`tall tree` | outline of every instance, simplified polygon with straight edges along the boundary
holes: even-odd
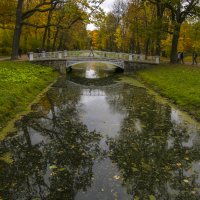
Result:
[[[24,24],[31,25],[28,23],[24,21],[29,18],[35,14],[37,12],[46,12],[50,10],[55,8],[58,3],[60,3],[60,1],[58,0],[42,1],[42,2],[37,4],[34,8],[27,11],[23,12],[24,0],[18,0],[17,5],[16,14],[16,18],[14,34],[13,38],[12,53],[11,58],[13,59],[17,59],[18,57],[18,52],[20,41],[22,27]],[[51,6],[53,3],[54,7]]]
[[[167,7],[171,12],[171,18],[173,27],[173,31],[172,36],[173,34],[172,41],[170,58],[170,62],[172,63],[176,63],[177,61],[177,50],[180,33],[182,23],[188,18],[186,17],[192,16],[199,15],[199,7],[198,9],[199,4],[199,0],[178,0],[174,1],[167,1],[166,5]]]
[[[48,43],[50,43],[50,35],[51,35],[49,26],[53,26],[58,28],[56,29],[59,30],[61,26],[57,24],[59,23],[52,24],[51,22],[52,12],[61,8],[66,4],[71,2],[72,1],[66,0],[40,0],[32,1],[33,5],[33,7],[29,9],[28,10],[24,9],[24,5],[26,2],[26,0],[18,0],[17,2],[16,17],[14,35],[13,39],[12,52],[12,59],[17,59],[18,55],[18,51],[19,47],[22,28],[24,25],[31,26],[37,28],[45,28],[46,26],[46,32],[49,32],[48,33]],[[101,4],[105,0],[74,0],[73,3],[77,5],[79,9],[84,11],[85,13],[86,11],[91,15],[97,12]],[[48,11],[48,16],[47,23],[43,24],[44,25],[38,24],[34,24],[29,21],[29,19],[37,13],[47,13]],[[78,18],[72,20],[72,22],[69,27],[78,20],[80,20],[80,16],[76,17]],[[44,38],[44,42],[46,39],[46,33],[45,32]]]
[[[161,46],[161,38],[163,27],[163,18],[164,12],[166,8],[165,0],[149,0],[149,2],[155,5],[156,5],[157,14],[156,17],[157,17],[155,21],[156,23],[156,55],[160,56]]]

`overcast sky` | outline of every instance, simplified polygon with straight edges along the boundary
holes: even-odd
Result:
[[[106,11],[104,12],[109,12],[112,8],[112,6],[115,0],[105,0],[101,7]]]
[[[105,12],[109,12],[112,8],[112,6],[115,0],[105,0],[103,4],[101,6]],[[92,24],[89,24],[87,27],[88,30],[94,30],[95,28],[96,27]]]

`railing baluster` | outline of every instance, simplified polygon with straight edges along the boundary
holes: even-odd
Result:
[[[136,54],[124,53],[114,52],[100,51],[96,51],[95,49],[94,53],[95,55],[94,57],[111,60],[126,60],[138,62],[156,63],[156,64],[160,63],[160,59],[159,56],[147,56],[147,57],[143,54]],[[88,57],[90,52],[89,50],[75,51],[71,51],[63,50],[65,51],[47,52],[43,51],[40,53],[36,53],[30,52],[29,55],[29,59],[30,61],[45,60],[49,60],[64,59],[72,57],[83,58],[84,58]]]

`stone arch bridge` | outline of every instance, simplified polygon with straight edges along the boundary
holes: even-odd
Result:
[[[29,61],[36,63],[38,63],[44,65],[52,66],[59,70],[62,73],[66,73],[66,69],[72,67],[72,66],[80,63],[93,62],[99,62],[109,64],[111,64],[122,69],[126,71],[133,70],[135,70],[147,67],[152,65],[159,64],[159,57],[153,56],[146,56],[142,54],[132,54],[115,52],[97,51],[93,51],[94,55],[95,56],[90,56],[90,51],[86,50],[82,51],[65,51],[47,52],[43,51],[40,53],[34,53],[30,52],[29,55]]]

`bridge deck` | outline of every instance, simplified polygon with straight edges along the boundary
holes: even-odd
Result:
[[[126,61],[140,62],[147,63],[159,63],[159,57],[155,56],[146,56],[142,54],[133,54],[114,52],[98,51],[94,51],[94,56],[88,56],[90,55],[90,51],[86,50],[84,51],[64,51],[50,52],[46,52],[44,51],[40,53],[29,53],[29,60],[32,61],[41,61],[56,60],[60,60],[72,62],[73,61],[81,62],[86,61],[84,62],[99,61],[114,63]]]

